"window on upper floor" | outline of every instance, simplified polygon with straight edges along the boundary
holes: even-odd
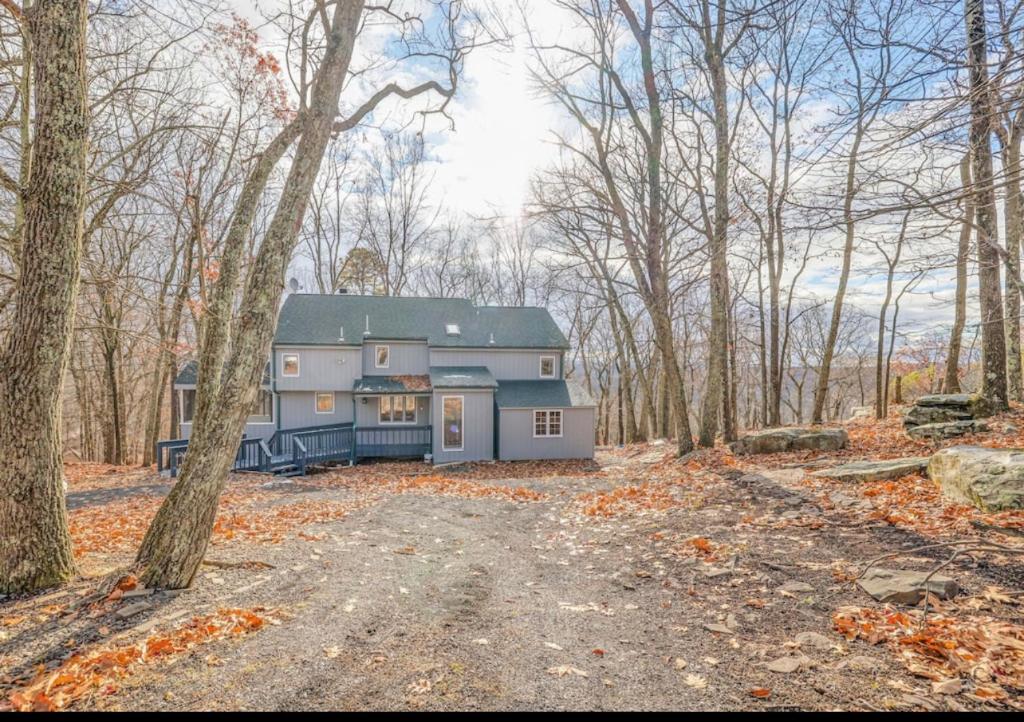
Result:
[[[562,437],[562,410],[536,410],[534,413],[534,437]]]
[[[386,345],[379,345],[375,347],[375,368],[389,368],[390,362],[390,347]]]
[[[289,377],[298,377],[300,374],[300,369],[299,354],[282,354],[282,376]]]
[[[539,363],[539,376],[542,378],[555,378],[556,374],[556,360],[554,356],[541,356]]]

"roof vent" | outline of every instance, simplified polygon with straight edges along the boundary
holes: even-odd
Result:
[[[458,324],[454,323],[449,323],[445,325],[446,334],[449,336],[460,336],[460,328]]]
[[[345,340],[344,330],[344,326],[340,326],[340,331],[338,341],[340,342],[344,342]]]
[[[367,314],[365,318],[366,320],[366,324],[365,329],[363,335],[365,336],[369,336],[370,334],[369,317]]]
[[[489,345],[494,345],[495,341],[493,332],[491,332],[489,338]]]

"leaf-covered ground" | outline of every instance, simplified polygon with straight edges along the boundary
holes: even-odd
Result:
[[[811,478],[808,472],[838,461],[928,453],[934,447],[905,439],[895,420],[851,426],[851,448],[831,456],[805,453],[736,458],[722,448],[678,460],[664,443],[601,451],[596,462],[484,464],[439,470],[413,463],[369,465],[320,473],[287,485],[261,475],[233,477],[221,505],[209,553],[192,590],[146,594],[131,577],[120,577],[169,484],[151,472],[90,465],[68,466],[70,520],[82,578],[63,590],[0,603],[0,708],[25,709],[1009,709],[1020,707],[1024,685],[1024,632],[1021,628],[1024,557],[989,552],[955,560],[944,572],[957,578],[963,592],[952,602],[929,601],[929,609],[888,607],[871,600],[853,581],[865,563],[888,553],[884,566],[928,571],[949,557],[946,546],[916,551],[921,546],[975,538],[1024,549],[1024,512],[987,515],[945,501],[927,480],[917,477],[860,486]],[[1021,418],[998,418],[979,444],[1024,447]]]

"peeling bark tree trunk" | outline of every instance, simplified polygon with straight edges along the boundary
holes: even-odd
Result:
[[[311,191],[330,137],[344,79],[347,73],[364,4],[360,0],[337,3],[323,55],[312,89],[310,106],[301,123],[301,137],[275,213],[248,276],[237,320],[230,334],[231,348],[226,367],[213,363],[216,353],[201,356],[193,431],[180,478],[158,512],[139,550],[137,561],[145,567],[141,579],[151,587],[179,588],[188,587],[205,554],[217,509],[218,500],[238,448],[247,415],[254,402],[269,354],[287,264],[293,251]],[[226,347],[230,321],[222,309],[211,309],[202,329],[204,350]],[[204,394],[199,387],[210,385],[215,394]],[[221,273],[238,274],[238,269],[222,269]],[[217,286],[226,280],[222,275]]]
[[[1004,157],[1004,172],[1006,176],[1005,220],[1006,236],[1006,276],[1005,313],[1007,370],[1009,399],[1017,402],[1024,401],[1024,378],[1022,374],[1021,341],[1021,293],[1018,283],[1020,268],[1022,220],[1021,195],[1021,138],[1019,130],[1012,129]]]
[[[984,0],[965,0],[965,17],[967,36],[971,97],[970,143],[972,160],[974,200],[976,219],[978,269],[982,338],[982,395],[996,411],[1008,409],[1006,346],[1001,287],[991,145],[992,109],[988,73]]]
[[[33,156],[26,195],[20,271],[15,290],[15,310],[7,344],[0,357],[0,458],[0,589],[4,593],[30,591],[61,583],[73,574],[74,568],[62,482],[60,396],[68,359],[79,277],[85,189],[88,120],[85,63],[86,3],[82,0],[41,0],[26,13],[34,50],[35,106]]]
[[[959,393],[961,389],[959,381],[959,362],[961,351],[963,330],[966,324],[967,268],[974,213],[972,195],[969,190],[971,184],[970,155],[966,153],[960,164],[961,182],[964,193],[963,217],[959,239],[956,263],[955,317],[950,339],[943,387],[945,393]]]

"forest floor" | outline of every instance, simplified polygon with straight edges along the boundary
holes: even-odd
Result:
[[[929,453],[935,446],[907,439],[894,419],[850,425],[851,444],[844,452],[735,457],[722,448],[677,460],[670,446],[656,443],[600,450],[595,462],[477,464],[436,470],[420,464],[373,464],[327,471],[288,483],[257,475],[234,475],[222,501],[206,563],[188,591],[147,593],[128,576],[114,588],[170,483],[150,470],[68,464],[70,521],[81,577],[63,590],[0,602],[0,709],[198,710],[801,709],[1006,709],[1024,706],[1024,559],[1007,553],[958,560],[943,571],[960,582],[961,592],[953,601],[932,601],[928,611],[875,603],[854,581],[864,564],[886,553],[900,553],[882,566],[929,571],[948,556],[948,549],[914,550],[923,545],[981,536],[1024,550],[1024,511],[989,515],[945,501],[927,479],[912,475],[894,482],[851,484],[812,479],[808,472],[839,461]],[[1024,413],[995,419],[993,431],[967,442],[1024,448]]]

